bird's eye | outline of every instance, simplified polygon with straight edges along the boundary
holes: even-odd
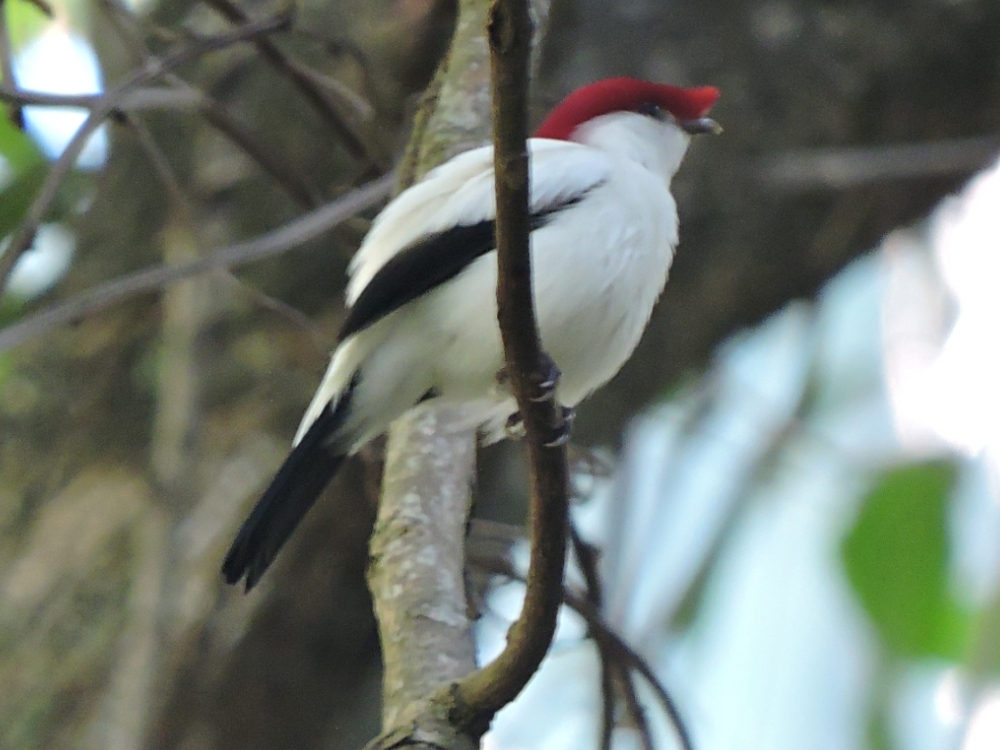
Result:
[[[648,102],[641,105],[638,111],[641,114],[652,117],[658,120],[662,120],[666,119],[667,115],[666,111],[658,105],[652,102]]]

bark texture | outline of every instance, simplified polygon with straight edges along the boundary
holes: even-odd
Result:
[[[475,471],[475,432],[461,425],[461,415],[449,407],[426,409],[401,417],[389,430],[377,524],[371,542],[371,560],[368,578],[379,624],[384,671],[382,716],[384,731],[396,727],[413,702],[431,695],[436,689],[464,676],[476,667],[475,650],[466,606],[464,541]],[[400,188],[407,187],[436,165],[489,139],[488,53],[483,32],[488,0],[461,0],[452,44],[421,102],[398,179]]]
[[[476,741],[446,719],[449,713],[425,702],[440,688],[460,680],[477,667],[465,581],[465,541],[475,469],[475,432],[462,427],[463,415],[453,407],[423,408],[399,419],[390,429],[378,518],[372,540],[369,579],[379,626],[385,668],[383,690],[383,730],[406,730],[404,717],[417,723],[415,734],[440,747],[463,747]],[[490,56],[485,34],[490,0],[461,0],[453,44],[422,101],[399,181],[404,186],[451,156],[488,141],[491,133]],[[548,12],[548,0],[533,3],[540,29]],[[428,730],[428,716],[446,717]],[[530,31],[523,43],[530,44]]]
[[[107,747],[121,716],[125,746],[145,732],[155,747],[211,750],[357,747],[379,730],[378,643],[363,578],[374,512],[358,466],[348,466],[300,529],[258,593],[243,598],[222,587],[217,566],[235,528],[278,463],[323,369],[339,323],[344,264],[368,225],[360,218],[321,241],[239,272],[240,283],[212,279],[193,328],[159,296],[140,297],[46,335],[4,355],[0,372],[0,721],[0,746],[8,749]],[[534,103],[536,117],[574,86],[606,75],[629,74],[678,83],[712,83],[723,89],[716,114],[726,134],[695,145],[676,182],[683,238],[672,277],[640,349],[618,378],[581,407],[573,435],[582,443],[615,442],[625,420],[709,358],[719,341],[795,299],[812,295],[827,278],[897,225],[916,220],[969,176],[984,141],[1000,131],[1000,6],[992,1],[885,0],[736,2],[560,0],[554,12]],[[233,46],[179,70],[242,124],[303,187],[293,194],[214,126],[190,112],[141,115],[193,207],[200,251],[254,236],[298,215],[302,195],[332,198],[366,171],[308,102],[250,46]],[[276,38],[282,50],[360,94],[371,109],[349,109],[380,159],[400,153],[409,131],[400,124],[431,77],[451,37],[456,4],[429,0],[352,0],[302,3],[292,32]],[[112,159],[99,175],[75,175],[62,194],[63,214],[78,235],[72,273],[32,307],[77,294],[95,283],[164,260],[176,212],[133,130],[112,126]],[[844,147],[883,159],[901,144],[914,145],[901,168],[846,182],[805,157]],[[90,23],[109,82],[141,63],[134,45],[125,42],[102,0]],[[231,28],[218,12],[186,0],[163,0],[147,23],[205,33]],[[483,498],[506,508],[523,507],[524,476],[502,449],[480,485]],[[821,178],[810,185],[775,178],[788,155]],[[192,484],[186,496],[162,485],[150,462],[154,453],[164,468]],[[172,375],[160,367],[168,342],[197,366]],[[948,172],[927,156],[968,139]],[[306,329],[273,301],[294,305],[315,323]],[[277,8],[256,3],[241,6],[256,19]],[[150,711],[135,713],[140,695],[151,695]],[[182,420],[165,399],[176,391]]]

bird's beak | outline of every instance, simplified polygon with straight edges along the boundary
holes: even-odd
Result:
[[[680,128],[690,135],[708,134],[719,135],[724,129],[713,119],[706,117],[696,119],[679,121]]]

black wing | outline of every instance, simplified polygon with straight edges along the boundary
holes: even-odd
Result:
[[[472,225],[459,225],[421,239],[402,250],[388,260],[375,274],[349,309],[339,335],[339,342],[363,330],[408,303],[416,299],[456,276],[478,258],[495,249],[495,220],[486,220]],[[593,186],[580,194],[532,214],[530,225],[532,232],[546,225],[556,213],[580,202]]]
[[[251,590],[270,565],[279,551],[330,481],[345,458],[345,453],[328,442],[342,424],[350,407],[351,393],[357,382],[357,377],[335,405],[328,404],[287,458],[239,530],[223,563],[222,571],[227,583],[234,584],[246,576],[246,591]]]

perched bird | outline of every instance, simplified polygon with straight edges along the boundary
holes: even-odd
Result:
[[[441,399],[464,404],[472,425],[482,426],[487,440],[499,439],[517,407],[502,377],[504,360],[496,308],[495,196],[492,146],[484,146],[458,155],[397,196],[378,216],[351,263],[346,295],[347,313],[332,360],[296,434],[292,451],[236,536],[221,570],[231,585],[245,576],[247,590],[253,587],[344,460],[386,429],[394,419],[420,404]],[[571,408],[614,375],[634,350],[666,281],[678,235],[678,222],[670,185],[694,133],[719,132],[719,125],[705,116],[720,94],[712,87],[687,89],[628,78],[611,78],[576,89],[551,112],[529,141],[532,274],[535,304],[542,345],[562,374],[554,392],[559,404]]]

